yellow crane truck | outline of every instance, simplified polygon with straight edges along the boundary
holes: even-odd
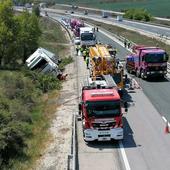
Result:
[[[109,51],[109,50],[106,45],[100,45],[102,44],[91,47],[89,49],[90,70],[90,74],[93,79],[95,79],[103,75],[108,75],[108,74],[112,76],[115,82],[119,88],[123,89],[124,87],[124,80],[123,76],[124,72],[123,69],[123,65],[120,64],[119,61],[117,61],[116,57],[110,54]]]

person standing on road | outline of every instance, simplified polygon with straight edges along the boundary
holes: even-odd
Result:
[[[78,56],[79,49],[80,49],[79,45],[77,45],[76,48],[76,55]]]
[[[126,49],[127,45],[127,40],[125,38],[124,42],[124,46]]]
[[[130,40],[127,45],[128,49],[130,49],[131,45],[131,44]]]
[[[88,70],[89,68],[89,56],[86,56],[86,64]]]
[[[82,53],[84,60],[85,62],[86,60],[86,50],[84,49]]]

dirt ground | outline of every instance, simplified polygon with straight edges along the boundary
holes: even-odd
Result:
[[[77,78],[76,62],[74,62],[66,66],[65,73],[68,74],[67,80],[63,82],[63,87],[60,93],[60,96],[54,101],[59,106],[57,109],[52,122],[49,132],[52,135],[53,139],[42,155],[41,159],[37,161],[37,166],[34,170],[66,170],[67,168],[68,157],[71,153],[71,146],[72,126],[72,122],[73,114],[77,112],[77,83],[76,76]],[[74,46],[73,46],[70,41],[70,50],[71,55],[74,59],[75,61],[74,52]]]

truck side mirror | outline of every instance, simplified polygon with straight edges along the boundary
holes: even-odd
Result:
[[[79,116],[81,114],[82,108],[82,104],[80,102],[78,106],[79,112]]]
[[[125,102],[124,103],[125,112],[128,112],[128,104],[129,103]]]
[[[166,61],[170,60],[169,59],[169,56],[167,54],[166,56]]]

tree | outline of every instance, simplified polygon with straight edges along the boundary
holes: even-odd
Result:
[[[9,60],[15,55],[15,51],[17,43],[18,25],[17,21],[14,16],[12,6],[12,1],[10,0],[2,0],[0,6],[0,67],[4,66],[7,63],[13,60]],[[12,50],[14,52],[12,56],[11,54]]]
[[[38,41],[40,34],[41,36],[41,31],[39,25],[38,18],[34,15],[36,14],[30,14],[26,11],[18,17],[20,25],[20,31],[18,39],[19,39],[20,48],[20,52],[21,58],[24,64],[29,55],[33,53],[38,47]]]

